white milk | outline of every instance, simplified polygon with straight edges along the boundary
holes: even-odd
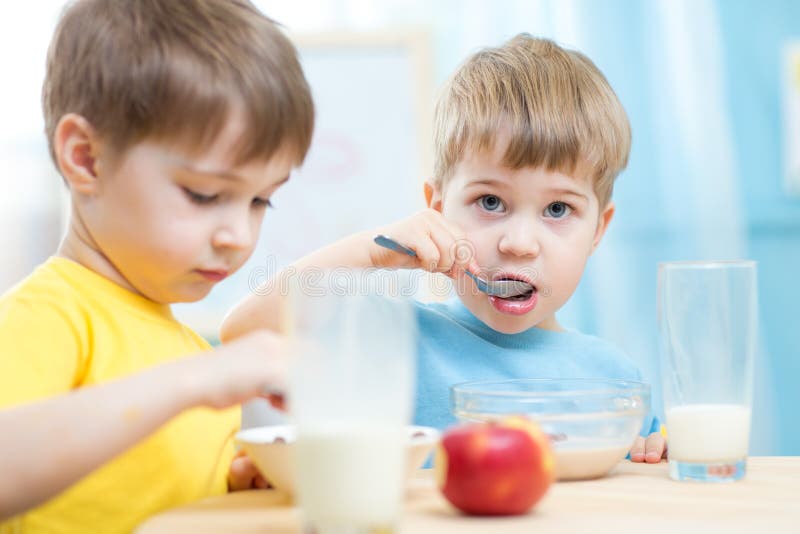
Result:
[[[320,527],[319,531],[324,532],[326,527],[343,525],[369,528],[381,527],[390,529],[399,517],[404,485],[407,433],[406,428],[375,428],[370,426],[343,429],[340,425],[337,429],[328,428],[298,433],[295,449],[298,497],[305,518]]]
[[[574,480],[598,478],[607,474],[621,460],[626,456],[629,451],[630,447],[625,445],[607,446],[560,447],[555,445],[553,451],[556,460],[555,471],[558,480]]]
[[[750,408],[742,405],[728,404],[696,404],[670,408],[666,413],[669,459],[684,462],[711,463],[740,460],[747,457],[751,415]]]

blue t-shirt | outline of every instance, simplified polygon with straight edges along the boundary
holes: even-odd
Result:
[[[460,382],[479,380],[500,380],[516,378],[611,378],[641,381],[641,374],[633,362],[614,345],[602,339],[572,331],[555,332],[535,327],[517,334],[505,334],[492,329],[476,317],[457,298],[444,303],[416,303],[418,329],[417,394],[415,413],[415,424],[435,427],[442,429],[457,422],[450,409],[449,387]],[[648,416],[643,426],[645,435],[656,423]]]

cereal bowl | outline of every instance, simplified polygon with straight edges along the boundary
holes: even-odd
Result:
[[[523,416],[534,420],[550,438],[556,462],[556,475],[559,480],[571,480],[597,478],[605,475],[627,455],[642,426],[650,405],[650,387],[642,382],[608,379],[516,379],[514,380],[470,382],[451,386],[451,407],[453,413],[460,422],[490,421],[512,416]]]
[[[236,433],[235,441],[250,457],[262,475],[275,488],[293,494],[295,486],[293,460],[293,446],[296,436],[295,427],[290,425],[277,425],[249,428]],[[408,478],[424,464],[438,440],[440,434],[435,428],[422,426],[408,426],[407,431],[408,438],[406,464],[406,474]]]

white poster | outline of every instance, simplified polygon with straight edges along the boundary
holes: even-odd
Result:
[[[348,235],[401,219],[424,207],[423,183],[426,175],[432,171],[429,154],[432,90],[430,86],[428,38],[426,34],[345,34],[295,36],[302,64],[313,93],[317,113],[314,137],[305,163],[272,198],[275,208],[267,211],[258,244],[250,260],[234,275],[217,286],[208,297],[197,303],[174,306],[176,316],[207,338],[214,340],[225,312],[288,264],[309,253]]]
[[[789,42],[785,47],[783,66],[784,101],[783,110],[784,150],[784,171],[786,188],[789,193],[800,196],[800,41]]]

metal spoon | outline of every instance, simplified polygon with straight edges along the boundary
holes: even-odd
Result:
[[[485,280],[468,271],[464,272],[473,279],[479,290],[489,295],[505,298],[524,294],[533,290],[532,286],[526,282],[515,280],[499,280],[493,281]],[[417,256],[415,251],[399,243],[390,237],[383,235],[379,235],[374,238],[375,243],[385,248],[412,256]]]

